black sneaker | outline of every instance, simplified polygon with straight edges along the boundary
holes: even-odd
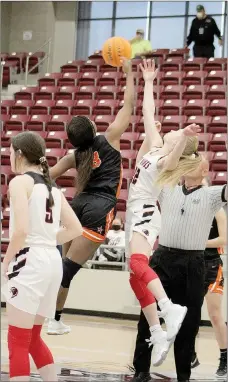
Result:
[[[146,372],[142,372],[138,373],[135,373],[134,377],[129,381],[132,382],[147,382],[151,381],[151,378],[150,373]]]
[[[216,376],[217,378],[225,381],[227,378],[227,357],[221,357],[220,359],[220,363],[218,369],[216,373]]]
[[[192,369],[198,367],[200,364],[196,353],[194,353],[192,357],[191,363],[191,367]]]

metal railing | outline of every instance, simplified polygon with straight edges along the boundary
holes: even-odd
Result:
[[[51,48],[52,42],[52,38],[50,38],[41,46],[33,53],[29,53],[27,57],[26,57],[25,76],[25,86],[27,86],[28,80],[28,75],[35,69],[40,65],[46,61],[47,62],[47,66],[46,70],[47,74],[49,72],[50,60]],[[29,69],[29,59],[34,56],[46,46],[48,46],[48,51],[42,59],[37,62],[34,66]]]

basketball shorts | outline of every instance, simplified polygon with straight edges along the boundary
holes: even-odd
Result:
[[[111,197],[97,194],[82,193],[75,197],[70,203],[81,224],[83,228],[83,236],[92,241],[98,243],[102,243],[105,239],[106,235],[109,230],[113,220],[114,216],[114,209],[116,205],[116,199]]]
[[[224,286],[223,265],[223,263],[220,257],[213,259],[205,259],[205,295],[209,290],[209,292],[214,293],[223,294]]]
[[[62,260],[58,250],[56,247],[52,248],[28,247],[21,250],[11,263],[10,262],[7,275],[9,280],[2,286],[2,292],[6,298],[6,302],[18,309],[33,315],[38,315],[49,318],[54,318],[56,307],[57,295],[61,284],[63,271],[62,268]]]
[[[148,200],[149,201],[138,201],[134,202],[127,206],[126,218],[125,229],[125,241],[126,245],[125,252],[126,257],[128,258],[130,257],[129,248],[129,244],[132,238],[133,232],[137,232],[144,236],[151,247],[151,251],[152,251],[155,243],[160,231],[161,223],[161,216],[159,211],[157,205]]]

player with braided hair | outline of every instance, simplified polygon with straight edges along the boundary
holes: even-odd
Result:
[[[54,317],[57,295],[62,278],[62,260],[56,247],[57,243],[62,244],[82,234],[82,228],[78,220],[61,192],[50,179],[48,163],[45,156],[45,141],[38,135],[31,132],[23,132],[14,137],[10,148],[11,154],[11,170],[18,175],[9,183],[10,205],[10,242],[3,263],[3,271],[6,281],[1,290],[6,297],[9,327],[8,328],[8,337],[10,380],[25,381],[30,381],[30,369],[29,354],[31,355],[44,381],[57,381],[57,377],[52,354],[40,335],[43,323],[46,317],[50,318]],[[60,228],[60,220],[64,227]]]
[[[122,163],[120,151],[120,138],[129,125],[133,108],[134,92],[134,84],[130,61],[123,59],[123,69],[127,75],[126,78],[126,88],[124,98],[124,105],[117,115],[113,123],[109,126],[104,135],[96,135],[96,127],[95,123],[85,116],[79,116],[73,117],[67,128],[67,134],[69,140],[75,149],[73,153],[66,156],[59,161],[50,171],[51,176],[54,180],[71,168],[76,168],[77,172],[76,187],[76,195],[73,199],[71,206],[78,217],[83,227],[83,235],[65,245],[63,249],[65,253],[63,260],[63,278],[57,301],[57,307],[55,319],[49,322],[48,330],[48,334],[62,334],[70,332],[70,327],[63,324],[60,319],[72,279],[82,267],[82,266],[96,251],[105,238],[114,217],[114,209],[116,205],[121,186],[122,174]]]

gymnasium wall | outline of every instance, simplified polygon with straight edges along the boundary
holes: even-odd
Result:
[[[1,2],[2,9],[1,20],[1,50],[8,52],[21,52],[34,52],[38,49],[50,38],[52,38],[51,64],[50,71],[58,71],[60,66],[68,61],[75,59],[76,39],[77,2],[69,2],[35,1],[31,2],[23,1],[15,2]],[[23,31],[32,31],[32,39],[27,41],[23,39]],[[47,52],[47,47],[42,49]]]
[[[123,315],[138,315],[140,310],[138,304],[129,284],[129,273],[122,271],[96,270],[86,269],[82,269],[74,279],[73,279],[68,297],[66,303],[65,308],[76,311],[82,311],[99,312],[101,315],[105,313],[115,313]],[[227,322],[227,260],[225,255],[224,258],[224,264],[225,286],[223,301],[223,314]],[[204,302],[201,319],[205,321],[209,321],[209,319],[205,302]],[[1,301],[5,301],[3,297]]]

